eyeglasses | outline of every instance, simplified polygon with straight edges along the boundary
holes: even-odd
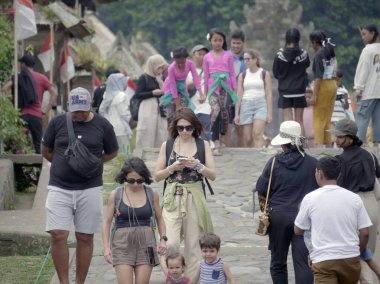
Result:
[[[129,184],[136,184],[134,183],[140,184],[144,183],[145,180],[143,179],[139,179],[127,178],[125,181]]]
[[[249,61],[253,58],[243,58],[244,61]]]
[[[185,126],[181,125],[177,125],[176,127],[177,131],[182,132],[185,130],[189,132],[194,130],[195,129],[193,125],[189,125]]]

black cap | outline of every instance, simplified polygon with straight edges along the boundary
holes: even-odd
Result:
[[[26,66],[30,67],[34,67],[35,63],[35,60],[33,56],[29,55],[25,55],[21,57],[18,61],[25,64]]]

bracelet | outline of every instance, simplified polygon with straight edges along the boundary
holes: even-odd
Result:
[[[197,169],[197,172],[201,174],[203,173],[206,167],[204,166],[206,165],[201,164],[200,165]]]
[[[170,169],[169,167],[171,166],[167,166],[166,169],[168,171],[169,175],[171,175],[175,172],[171,170]]]

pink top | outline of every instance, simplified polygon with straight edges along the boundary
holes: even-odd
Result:
[[[37,117],[42,118],[42,112],[41,108],[42,104],[43,96],[44,91],[48,91],[52,86],[52,85],[46,76],[40,73],[33,71],[31,71],[32,76],[34,80],[38,97],[38,103],[36,103],[23,107],[21,111],[22,115],[24,115],[29,114]]]
[[[190,282],[190,278],[186,277],[187,276],[182,276],[178,279],[175,279],[170,272],[167,273],[166,284],[188,284]]]
[[[215,56],[213,51],[206,54],[203,59],[204,81],[204,87],[206,96],[208,92],[214,81],[214,79],[210,77],[212,73],[221,72],[225,72],[229,73],[229,77],[226,83],[228,87],[235,91],[236,91],[237,87],[236,77],[234,69],[233,58],[231,53],[223,50],[219,56]],[[216,91],[216,93],[219,93],[219,87]]]
[[[175,61],[170,64],[168,70],[168,74],[167,78],[166,78],[163,86],[163,90],[165,94],[171,94],[173,98],[178,98],[178,93],[177,88],[176,81],[186,80],[187,77],[189,72],[191,72],[193,79],[194,85],[197,90],[201,90],[200,80],[197,72],[195,63],[189,60],[186,60],[184,70],[183,72],[179,70],[178,66]]]

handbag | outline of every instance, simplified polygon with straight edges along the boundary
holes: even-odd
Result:
[[[66,115],[66,119],[69,138],[69,143],[68,147],[65,151],[64,155],[70,168],[76,172],[80,176],[87,178],[92,178],[102,174],[102,168],[103,164],[101,159],[93,154],[88,149],[80,140],[75,137],[72,120],[71,117],[71,113],[67,112]]]
[[[376,200],[379,201],[380,199],[380,183],[378,179],[375,174],[375,179],[373,189],[373,191],[375,195]],[[376,165],[374,155],[372,152],[371,155],[373,159],[375,172],[376,172]]]
[[[268,234],[268,229],[270,224],[268,204],[272,177],[273,169],[275,162],[275,157],[274,157],[272,162],[269,179],[267,190],[267,194],[266,196],[265,203],[262,214],[259,216],[256,222],[256,227],[255,234],[262,236],[264,236]]]

